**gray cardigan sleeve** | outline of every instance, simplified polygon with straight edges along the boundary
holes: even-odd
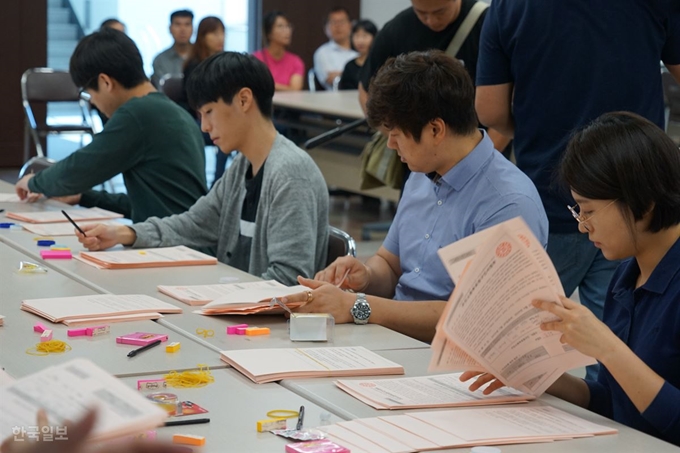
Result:
[[[217,245],[222,201],[218,194],[222,194],[221,180],[214,188],[206,195],[200,198],[187,212],[163,218],[151,217],[144,222],[135,224],[131,226],[137,237],[133,247],[137,248],[146,247],[150,248],[183,245],[190,247],[213,247]]]
[[[285,284],[292,285],[298,284],[296,279],[299,274],[312,279],[316,271],[315,266],[317,248],[317,233],[321,227],[327,229],[327,219],[320,226],[318,193],[310,188],[310,182],[304,178],[289,179],[277,189],[273,195],[266,225],[266,251],[268,266],[265,272],[261,276],[265,279],[274,279]]]

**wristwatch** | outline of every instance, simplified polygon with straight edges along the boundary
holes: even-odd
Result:
[[[364,293],[356,293],[356,300],[353,306],[350,311],[353,318],[355,324],[363,325],[368,323],[368,320],[371,314],[371,309],[369,304]]]

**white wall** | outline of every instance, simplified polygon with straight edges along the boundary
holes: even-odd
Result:
[[[371,19],[380,29],[388,21],[401,11],[411,6],[410,0],[361,0],[361,19]]]

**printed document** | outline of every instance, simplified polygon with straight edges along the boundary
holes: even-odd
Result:
[[[541,323],[557,319],[552,315],[534,308],[530,302],[535,299],[548,300],[560,305],[559,295],[564,294],[554,269],[546,253],[522,219],[516,218],[495,226],[491,232],[483,230],[484,241],[476,246],[438,324],[433,349],[432,369],[468,370],[470,357],[482,368],[493,374],[508,386],[537,396],[544,392],[560,375],[571,369],[595,363],[593,359],[560,342],[561,333],[540,330]],[[472,248],[459,248],[458,242],[449,246],[439,254],[451,275],[457,275],[460,261],[446,258],[466,255]]]

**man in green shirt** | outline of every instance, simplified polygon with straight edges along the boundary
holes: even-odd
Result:
[[[95,135],[92,142],[63,160],[35,175],[27,175],[16,183],[16,191],[21,199],[36,200],[40,194],[50,197],[67,197],[70,203],[88,207],[98,207],[120,213],[136,222],[143,221],[152,216],[163,217],[184,212],[206,193],[205,158],[202,136],[193,119],[186,111],[155,90],[144,73],[141,55],[133,41],[122,32],[106,29],[85,37],[78,45],[70,61],[70,72],[74,82],[90,95],[92,103],[110,119],[101,133]],[[108,180],[122,172],[128,194],[114,194],[90,189]]]

